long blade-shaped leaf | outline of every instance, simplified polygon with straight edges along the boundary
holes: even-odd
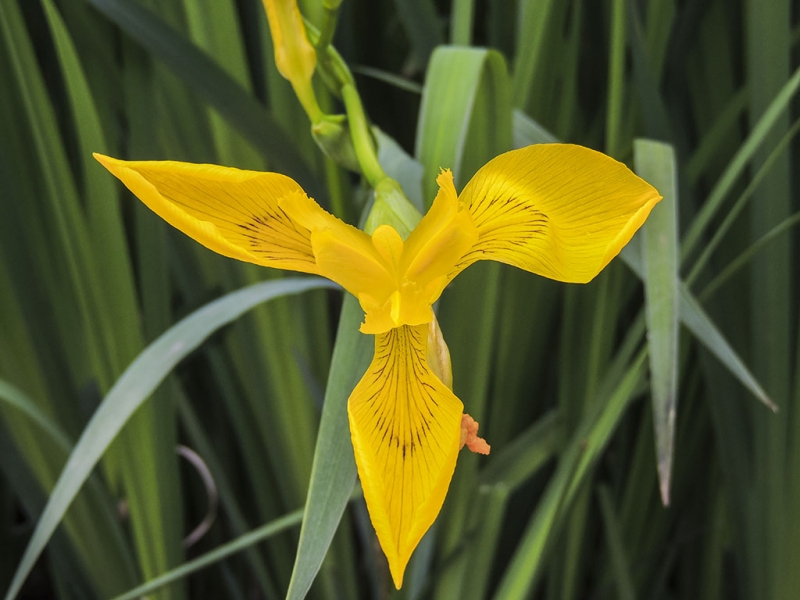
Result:
[[[335,287],[331,282],[317,278],[288,278],[283,280],[261,283],[229,294],[196,311],[171,328],[146,348],[119,378],[91,419],[73,450],[48,501],[6,595],[6,600],[12,600],[18,593],[24,581],[76,495],[107,448],[139,406],[143,403],[180,361],[219,328],[261,303],[274,298],[323,287]]]
[[[598,459],[617,427],[626,409],[633,398],[644,375],[644,352],[640,354],[628,367],[627,371],[606,402],[595,402],[585,417],[562,455],[555,473],[525,531],[494,596],[498,600],[528,597],[541,569],[547,543],[552,539],[552,535],[580,486],[586,481]]]
[[[357,329],[364,315],[356,299],[348,295],[345,300],[339,325],[325,397],[298,549],[287,599],[300,599],[305,597],[322,563],[340,520],[356,479],[356,468],[350,436],[346,405],[349,395],[368,366],[372,351],[372,337],[361,334]]]
[[[276,535],[299,524],[302,520],[303,510],[299,509],[263,525],[184,564],[114,598],[114,600],[131,600],[143,597],[174,582],[182,579],[195,572],[212,565],[232,555],[245,550],[256,544]]]
[[[35,403],[30,400],[26,394],[8,382],[0,379],[0,402],[7,404],[22,413],[49,435],[49,436],[57,445],[66,450],[71,449],[71,443],[59,426],[50,419]]]
[[[474,110],[482,92],[486,95],[488,117],[493,126],[486,133],[485,145],[493,152],[493,156],[510,148],[510,94],[505,63],[501,55],[495,51],[458,47],[440,47],[434,53],[427,73],[418,122],[416,156],[426,169],[423,184],[424,198],[427,206],[432,201],[436,187],[436,174],[439,168],[451,168],[457,185],[463,185],[465,175],[472,176],[470,171],[482,165],[464,164],[468,136],[470,135]]]
[[[732,347],[699,304],[693,295],[685,285],[681,284],[679,289],[680,297],[680,309],[681,321],[710,352],[716,356],[737,379],[759,400],[773,411],[777,412],[778,408],[770,398]]]
[[[684,237],[681,250],[681,255],[684,259],[691,254],[695,247],[701,240],[702,234],[719,210],[724,199],[748,164],[760,148],[775,124],[782,116],[800,87],[800,67],[785,84],[766,109],[753,128],[745,142],[741,145],[723,174],[712,190]]]
[[[668,506],[674,446],[676,403],[678,379],[678,327],[679,321],[678,298],[678,274],[677,187],[674,151],[670,145],[647,140],[637,140],[634,145],[634,158],[638,174],[655,186],[664,197],[651,213],[644,227],[644,249],[646,308],[652,398],[656,445],[656,452],[662,502]]]

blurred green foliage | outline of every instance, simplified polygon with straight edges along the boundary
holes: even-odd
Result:
[[[223,328],[256,297],[231,292],[281,275],[217,256],[169,228],[127,193],[90,156],[95,151],[130,159],[175,159],[285,172],[339,216],[356,224],[370,196],[361,180],[320,154],[292,87],[276,72],[266,19],[259,0],[0,0],[0,549],[0,589],[7,590],[63,466],[73,457],[46,514],[54,537],[41,526],[34,542],[49,545],[39,562],[29,551],[21,597],[108,598],[117,596],[166,598],[314,598],[672,598],[792,600],[800,588],[800,288],[796,101],[800,3],[795,0],[651,0],[343,1],[333,45],[350,66],[378,139],[382,166],[420,206],[431,203],[439,167],[452,167],[459,189],[486,160],[510,148],[560,139],[600,149],[632,166],[668,198],[619,259],[588,286],[559,285],[504,266],[480,264],[463,274],[441,299],[441,325],[452,352],[455,390],[493,448],[491,456],[462,455],[443,512],[415,553],[402,591],[394,592],[356,483],[343,403],[368,362],[372,340],[357,333],[358,306],[335,291],[318,289],[291,296],[305,284],[268,282],[262,305]],[[323,0],[301,0],[301,11],[313,25],[322,23]],[[316,81],[322,109],[341,113],[341,101]],[[206,535],[187,547],[183,540],[208,515],[216,514]],[[181,459],[178,444],[194,449],[201,462]],[[123,397],[136,412],[131,419],[117,410]],[[104,419],[85,429],[103,399]],[[218,502],[202,481],[211,479]]]

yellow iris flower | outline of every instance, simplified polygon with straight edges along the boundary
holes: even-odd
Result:
[[[449,281],[477,260],[494,260],[563,282],[585,283],[599,273],[630,239],[661,197],[656,190],[614,159],[583,147],[564,144],[535,145],[502,154],[481,168],[458,196],[449,169],[438,174],[439,191],[429,211],[405,240],[391,225],[381,225],[370,235],[335,218],[307,196],[296,182],[284,175],[174,162],[127,162],[96,154],[96,158],[150,208],[175,227],[219,254],[260,265],[320,275],[333,280],[357,297],[366,315],[360,331],[375,335],[375,353],[371,364],[349,398],[348,413],[355,457],[369,513],[398,589],[411,553],[439,513],[455,468],[457,455],[464,442],[477,451],[489,449],[476,435],[477,425],[463,414],[463,405],[428,362],[429,329],[436,330],[432,307]]]

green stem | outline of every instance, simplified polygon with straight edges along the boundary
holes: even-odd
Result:
[[[626,5],[624,0],[612,0],[612,17],[611,44],[609,56],[608,96],[606,119],[606,152],[611,156],[619,159],[622,152],[622,123],[624,98],[625,32],[625,25]]]
[[[323,81],[329,86],[332,92],[338,96],[342,94],[342,87],[346,85],[355,85],[354,79],[349,68],[344,60],[334,47],[328,43],[321,51],[322,46],[321,42],[323,35],[312,23],[304,19],[306,30],[309,40],[317,49],[317,69],[323,77]]]
[[[313,88],[311,81],[290,81],[297,97],[304,109],[313,125],[320,123],[325,116],[318,103]]]
[[[452,15],[451,38],[452,44],[457,45],[469,46],[471,43],[471,38],[474,16],[474,0],[456,0],[453,4]]]
[[[346,83],[341,90],[350,128],[352,140],[358,162],[364,175],[367,179],[371,187],[375,188],[382,180],[388,178],[379,163],[373,143],[360,97],[354,85]]]
[[[341,3],[341,0],[324,1],[322,21],[318,40],[314,44],[318,56],[324,56],[327,49],[331,44],[335,31],[337,21],[338,9]]]

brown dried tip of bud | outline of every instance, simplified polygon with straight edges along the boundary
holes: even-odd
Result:
[[[461,442],[460,449],[466,445],[471,452],[487,455],[490,453],[490,447],[483,438],[477,436],[479,425],[471,416],[463,413],[461,427]]]

